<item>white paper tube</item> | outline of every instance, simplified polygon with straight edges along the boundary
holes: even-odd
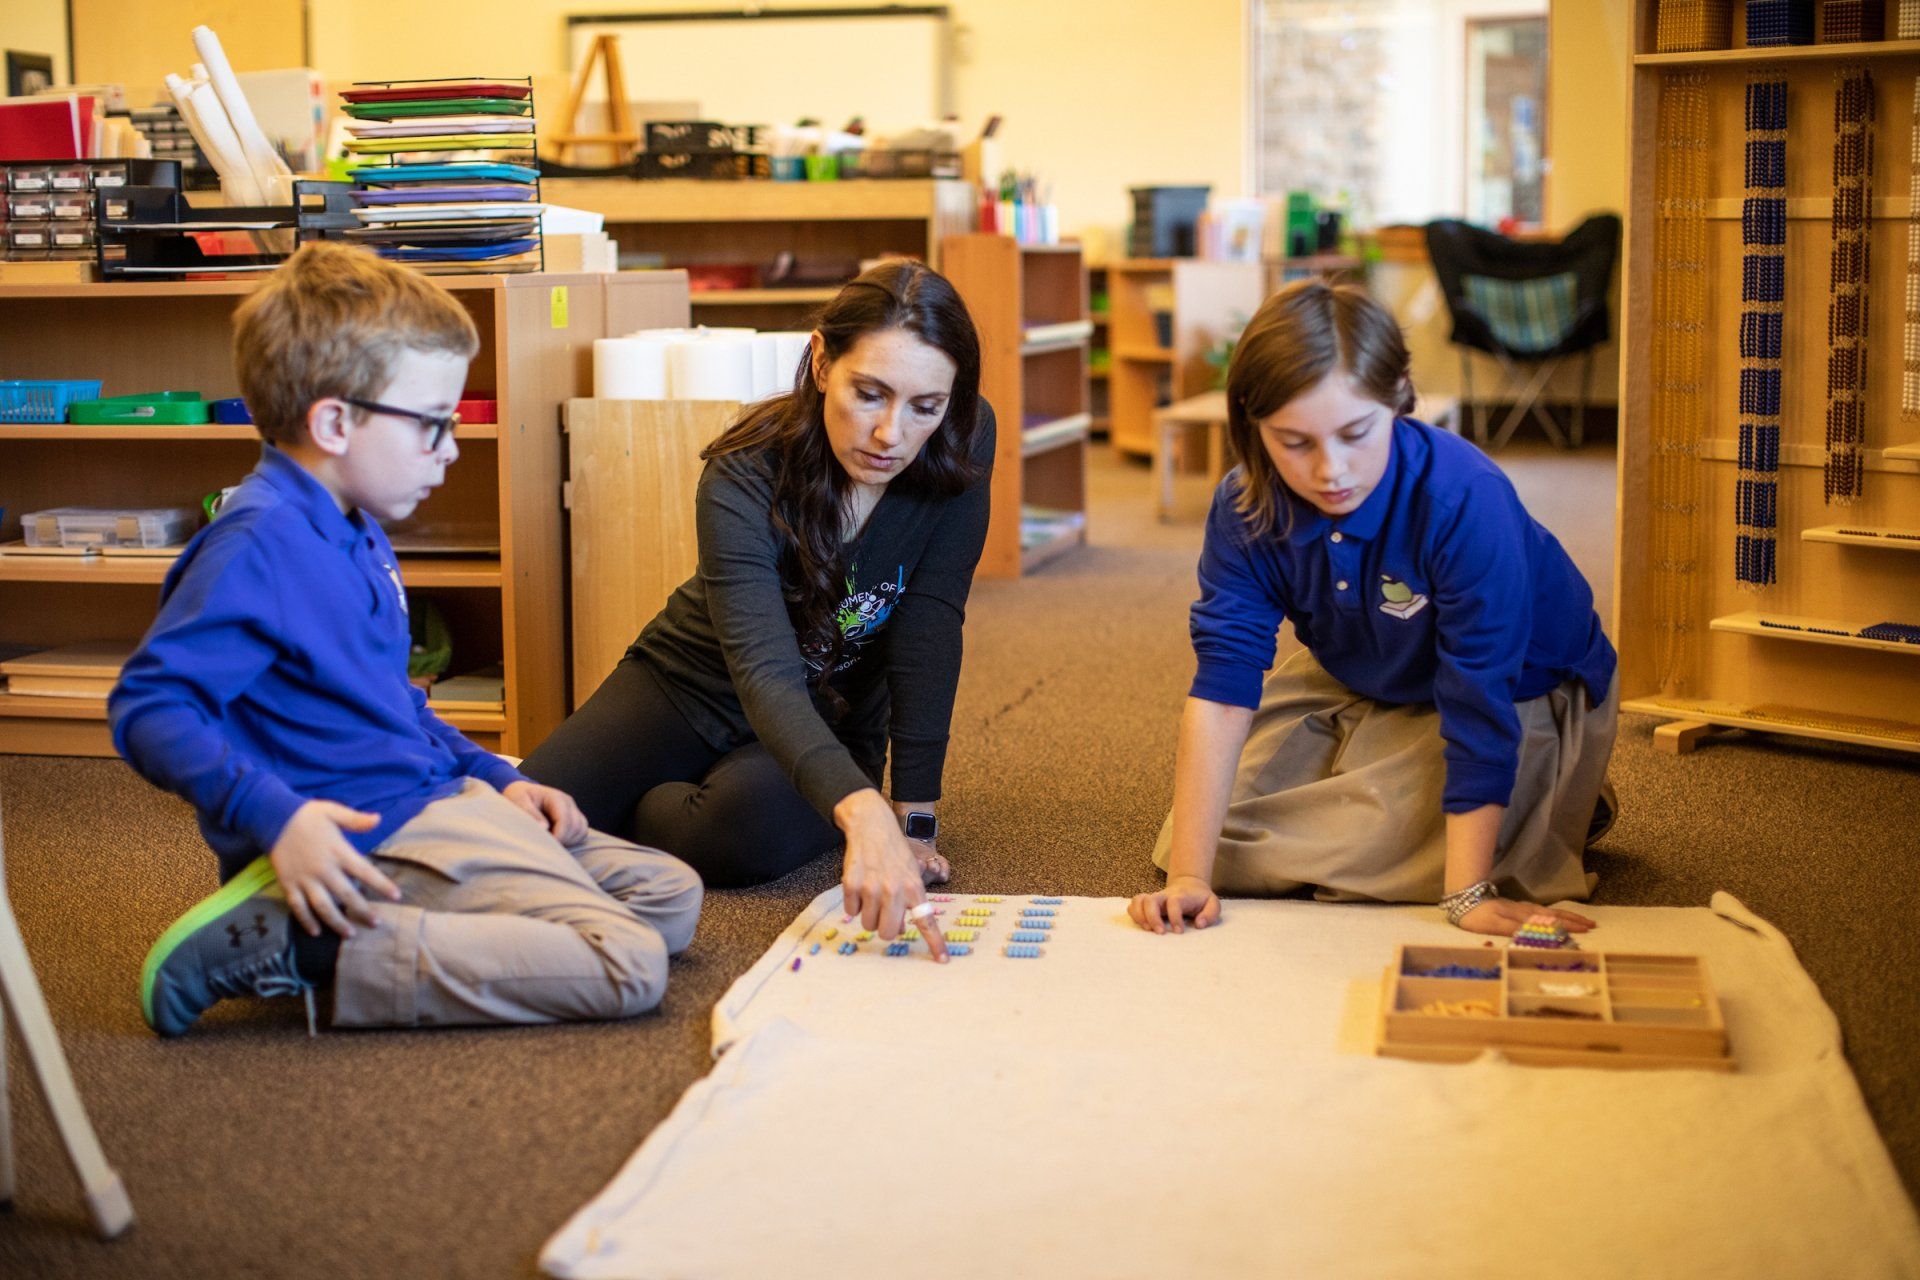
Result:
[[[786,389],[779,374],[778,343],[777,335],[772,333],[756,333],[751,337],[753,365],[753,399],[757,401],[777,394]]]
[[[244,205],[259,205],[265,202],[226,115],[210,85],[190,84],[176,75],[168,75],[167,85],[203,152],[222,180],[223,191],[235,202]]]
[[[753,348],[751,338],[724,336],[681,341],[673,344],[668,351],[669,391],[675,400],[718,400],[749,401],[753,399]]]
[[[775,375],[778,385],[777,390],[783,392],[793,388],[800,365],[810,350],[811,332],[775,332],[770,335],[776,341]]]
[[[603,399],[663,400],[668,397],[667,342],[659,339],[629,337],[623,338],[596,339],[594,343],[594,396]]]
[[[286,175],[290,170],[265,136],[227,59],[218,37],[208,26],[198,26],[193,31],[194,43],[206,66],[209,79],[238,136],[244,156],[255,177],[256,184],[265,189],[273,185],[269,180],[275,175]]]

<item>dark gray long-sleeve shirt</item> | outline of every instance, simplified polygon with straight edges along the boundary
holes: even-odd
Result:
[[[786,605],[780,572],[780,541],[772,526],[772,458],[764,451],[724,455],[708,461],[696,493],[699,566],[629,649],[657,673],[674,704],[715,748],[727,752],[756,739],[763,743],[800,792],[825,817],[844,796],[875,784],[887,739],[893,747],[893,795],[912,802],[938,800],[961,658],[965,603],[987,531],[994,434],[993,412],[982,402],[983,423],[975,453],[981,479],[951,499],[917,495],[894,485],[883,495],[850,548],[847,593],[837,613],[844,646],[830,682],[854,710],[840,725],[832,725],[810,686],[828,657],[821,645],[803,645]]]

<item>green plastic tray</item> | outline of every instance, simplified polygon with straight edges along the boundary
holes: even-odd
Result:
[[[170,391],[79,401],[69,406],[69,423],[81,425],[196,425],[210,423],[212,415],[211,404],[197,392]]]

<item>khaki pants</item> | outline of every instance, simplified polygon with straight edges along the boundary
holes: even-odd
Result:
[[[527,1023],[626,1017],[652,1009],[665,993],[668,956],[684,949],[691,940],[702,898],[701,882],[689,867],[668,855],[595,832],[569,850],[536,820],[489,786],[470,779],[459,793],[431,804],[373,851],[373,860],[403,891],[401,903],[375,901],[378,928],[361,930],[339,948],[332,1023],[344,1027]]]
[[[1319,899],[1435,903],[1444,890],[1445,824],[1441,806],[1446,774],[1438,711],[1430,704],[1387,705],[1347,690],[1303,649],[1269,675],[1241,758],[1219,844],[1213,884],[1222,896],[1276,896],[1310,886]],[[1584,685],[1576,680],[1517,706],[1522,732],[1518,777],[1498,835],[1492,878],[1503,896],[1540,902],[1586,898],[1596,880],[1582,867],[1585,839],[1612,750],[1617,721],[1618,681],[1600,706],[1591,705]],[[1156,843],[1152,860],[1165,869],[1171,840],[1171,814]]]

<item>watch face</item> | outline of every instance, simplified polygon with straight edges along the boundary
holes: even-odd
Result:
[[[938,825],[936,816],[921,812],[911,812],[905,818],[905,834],[911,839],[932,840],[936,838]]]

